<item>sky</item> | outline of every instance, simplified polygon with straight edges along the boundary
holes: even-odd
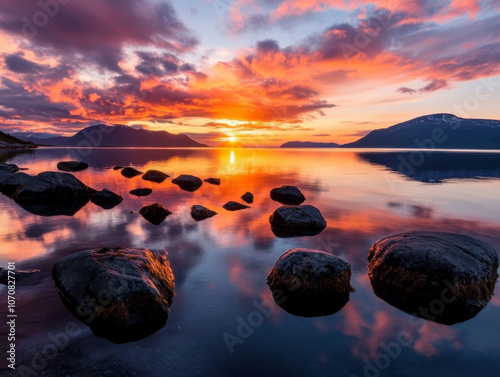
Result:
[[[87,126],[101,123],[126,125],[186,134],[201,142],[216,146],[230,137],[250,146],[275,146],[290,140],[345,143],[357,140],[373,129],[384,128],[422,115],[445,112],[468,118],[500,119],[500,0],[192,0],[2,0],[0,11],[0,129],[8,133],[43,135],[55,134],[68,136]]]

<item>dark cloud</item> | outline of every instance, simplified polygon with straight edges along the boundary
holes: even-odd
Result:
[[[417,92],[417,90],[406,87],[400,87],[398,90],[398,92],[405,94],[416,94]]]
[[[436,91],[445,88],[447,88],[449,85],[447,81],[443,79],[432,79],[429,84],[417,90],[410,88],[406,87],[402,87],[398,89],[398,93],[408,94],[412,95],[418,93],[427,93]]]
[[[328,137],[332,135],[330,134],[323,133],[319,134],[314,134],[310,136],[319,137]]]
[[[43,71],[43,67],[36,63],[28,60],[24,58],[19,54],[14,54],[5,56],[5,63],[8,69],[13,72],[20,73],[26,73],[30,74],[39,73]]]

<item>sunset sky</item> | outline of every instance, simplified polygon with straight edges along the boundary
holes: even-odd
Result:
[[[351,0],[172,0],[2,0],[0,11],[0,127],[3,131],[69,135],[93,123],[122,124],[186,134],[201,142],[216,145],[230,136],[248,145],[271,146],[290,140],[303,140],[344,143],[356,140],[370,131],[426,114],[448,112],[464,117],[500,119],[500,0]]]

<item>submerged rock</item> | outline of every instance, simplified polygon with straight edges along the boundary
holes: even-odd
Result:
[[[58,169],[62,171],[69,172],[77,172],[82,171],[88,168],[89,166],[88,164],[83,162],[77,161],[65,161],[63,162],[59,162],[57,166]]]
[[[136,196],[143,197],[148,196],[152,194],[153,190],[149,188],[140,188],[129,191],[131,192],[129,193]]]
[[[270,195],[272,199],[286,205],[300,205],[305,201],[305,197],[297,187],[293,186],[282,186],[282,187],[271,189]]]
[[[139,212],[146,220],[155,225],[160,225],[166,218],[168,216],[173,213],[167,209],[160,203],[155,203],[148,206],[143,206]]]
[[[368,271],[375,294],[392,305],[410,314],[440,323],[449,324],[465,321],[473,317],[488,304],[493,294],[498,275],[497,271],[499,264],[498,255],[494,248],[483,242],[465,235],[435,232],[408,232],[387,237],[376,242],[370,249],[368,257],[369,262]]]
[[[351,267],[347,262],[336,256],[322,251],[309,249],[291,249],[280,257],[276,264],[267,276],[267,283],[272,291],[275,302],[284,309],[292,314],[307,317],[329,315],[339,311],[348,302],[350,293],[355,289],[350,285],[351,273]]]
[[[124,168],[125,167],[121,166],[117,165],[118,166],[113,167],[113,170],[117,171],[115,170],[120,170]]]
[[[191,215],[193,219],[197,221],[201,221],[214,216],[218,213],[213,211],[205,207],[200,205],[193,205],[191,208]]]
[[[144,173],[134,168],[130,167],[125,167],[121,172],[122,175],[127,178],[133,178]]]
[[[150,181],[157,183],[161,183],[165,181],[169,176],[169,175],[157,170],[148,170],[142,177],[143,180]]]
[[[203,181],[213,185],[219,185],[221,184],[221,180],[218,178],[208,178]]]
[[[83,251],[71,255],[54,264],[52,274],[55,284],[64,303],[73,314],[89,326],[95,335],[106,338],[114,343],[124,343],[142,339],[156,332],[166,324],[175,292],[175,282],[166,251],[159,250],[120,248]]]
[[[8,285],[9,279],[11,282],[13,277],[14,278],[16,283],[36,273],[40,272],[40,270],[14,270],[9,274],[8,270],[3,268],[0,268],[0,284],[7,285]],[[10,280],[9,278],[10,275]]]
[[[44,172],[34,176],[30,176],[26,175],[15,177],[21,185],[16,190],[12,198],[23,208],[34,214],[45,216],[65,215],[69,216],[73,215],[87,203],[96,191],[84,184],[71,174],[56,172]]]
[[[203,184],[203,182],[200,178],[190,175],[181,175],[176,178],[172,180],[172,183],[178,185],[181,189],[186,191],[193,192],[200,188]]]
[[[111,209],[117,206],[123,201],[123,197],[107,189],[103,189],[102,191],[95,193],[91,199],[92,202],[98,206],[104,209]]]
[[[251,208],[248,206],[237,202],[231,201],[228,202],[222,207],[228,211],[236,211]]]
[[[252,193],[248,192],[245,193],[245,194],[241,196],[241,199],[247,203],[250,204],[254,202],[254,195]]]
[[[270,217],[271,228],[274,234],[279,237],[310,236],[319,234],[326,228],[327,224],[320,211],[314,207],[309,205],[297,206],[299,207],[288,206],[284,206],[277,209]]]

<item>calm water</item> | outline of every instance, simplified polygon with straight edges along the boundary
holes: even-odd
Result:
[[[18,364],[33,368],[33,363],[48,376],[305,376],[320,377],[343,376],[497,376],[500,365],[500,289],[486,308],[470,321],[450,326],[421,321],[389,305],[374,295],[367,273],[367,252],[373,241],[388,235],[413,229],[458,232],[478,238],[500,250],[500,153],[435,153],[423,157],[408,152],[376,153],[370,151],[214,149],[190,150],[164,150],[98,149],[83,158],[92,168],[74,175],[97,190],[107,188],[124,196],[123,204],[107,211],[89,203],[74,216],[40,217],[23,210],[7,197],[0,196],[0,267],[14,261],[18,269],[41,269],[40,273],[25,280],[17,293]],[[95,337],[85,325],[78,323],[79,332],[61,345],[47,365],[37,355],[75,319],[64,307],[52,283],[51,270],[54,263],[73,252],[106,246],[123,246],[167,249],[176,278],[176,293],[167,325],[155,334],[138,342],[120,345]],[[294,247],[306,247],[330,251],[346,259],[353,268],[352,284],[356,289],[347,305],[338,313],[327,317],[307,318],[293,316],[275,305],[264,279],[281,254]],[[307,198],[306,203],[320,208],[329,225],[319,236],[283,239],[273,236],[268,221],[269,215],[280,205],[269,198],[271,188],[285,184],[298,185]],[[129,164],[141,170],[159,169],[174,177],[180,174],[193,174],[202,178],[221,177],[222,186],[204,185],[194,193],[182,191],[168,180],[160,184],[145,182],[140,178],[126,179],[110,167]],[[0,162],[17,163],[31,174],[56,169],[57,162],[78,157],[76,151],[61,149],[41,149],[29,154],[0,152]],[[154,226],[132,212],[155,202],[161,202],[174,213],[161,226]],[[251,209],[229,213],[220,207],[229,200],[236,200],[248,190],[255,194]],[[217,216],[198,223],[190,218],[190,206],[200,204],[219,212]],[[241,335],[240,322],[254,321],[252,327],[229,348],[223,334]],[[154,191],[150,197],[136,198],[127,193],[137,187],[151,187]],[[411,339],[411,346],[393,347],[402,333]],[[7,313],[5,300],[0,304],[2,323]],[[2,324],[0,342],[4,351],[6,329]],[[255,314],[262,305],[268,308],[265,316]],[[0,366],[6,368],[3,355]],[[10,375],[4,368],[0,374]],[[5,298],[5,286],[0,293]]]

